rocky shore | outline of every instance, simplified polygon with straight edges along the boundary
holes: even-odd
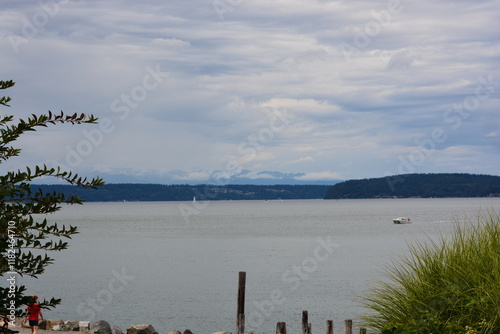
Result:
[[[85,321],[73,321],[55,320],[52,319],[48,320],[40,321],[39,334],[120,334],[159,334],[153,327],[151,324],[137,324],[131,326],[124,331],[120,328],[116,326],[112,326],[106,321],[102,320],[92,323]],[[9,329],[20,332],[18,334],[30,334],[30,328],[26,324],[22,325],[22,319],[18,319],[15,326],[9,326]],[[188,328],[183,331],[177,330],[171,330],[165,334],[194,334]],[[231,334],[233,333],[220,331],[211,334]]]

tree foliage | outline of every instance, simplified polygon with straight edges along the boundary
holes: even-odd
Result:
[[[43,177],[52,177],[64,180],[70,184],[87,188],[96,188],[104,184],[103,180],[99,178],[88,179],[70,171],[64,171],[57,167],[40,166],[36,165],[15,171],[1,172],[0,179],[0,274],[3,282],[0,291],[0,314],[10,315],[9,320],[22,313],[22,306],[28,304],[32,298],[24,295],[27,291],[26,287],[16,284],[17,277],[25,275],[37,278],[53,260],[47,253],[51,251],[60,251],[66,249],[68,245],[66,240],[78,232],[76,227],[49,223],[42,215],[53,213],[59,210],[62,204],[82,204],[84,200],[74,195],[66,195],[60,192],[45,192],[41,189],[36,189],[31,185],[31,181]],[[14,143],[21,135],[39,128],[63,123],[78,124],[88,123],[93,124],[97,122],[97,118],[92,115],[80,114],[67,115],[62,112],[56,114],[49,111],[45,114],[37,115],[33,114],[29,118],[16,120],[13,115],[6,115],[0,116],[0,164],[20,154],[21,149],[15,147]],[[60,299],[52,298],[41,303],[41,307],[48,308],[53,307],[60,303]],[[10,107],[11,98],[5,96],[0,98],[0,106]],[[0,89],[6,89],[15,85],[14,81],[0,81]]]
[[[329,187],[325,185],[217,185],[173,185],[151,184],[108,184],[98,189],[79,188],[68,185],[40,185],[39,187],[45,191],[73,192],[88,202],[98,201],[100,202],[115,201],[191,201],[195,196],[197,200],[265,200],[288,199],[323,199]]]
[[[407,174],[376,178],[357,180],[350,180],[335,184],[329,189],[325,199],[338,199],[387,198],[396,197],[400,198],[419,197],[425,198],[462,197],[475,197],[500,196],[500,176],[450,173],[437,173],[435,174]]]

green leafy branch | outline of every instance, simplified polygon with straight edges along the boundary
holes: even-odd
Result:
[[[56,212],[60,209],[62,204],[82,204],[83,200],[77,196],[54,192],[45,193],[40,189],[36,190],[31,182],[41,177],[53,177],[64,181],[70,184],[87,188],[96,188],[103,185],[104,181],[100,178],[86,178],[70,171],[62,171],[60,167],[50,168],[45,165],[39,166],[27,167],[23,170],[11,171],[0,176],[0,276],[16,274],[29,276],[37,278],[55,260],[46,253],[52,251],[60,251],[68,248],[68,242],[62,239],[70,239],[73,235],[78,233],[77,227],[61,225],[57,223],[49,223],[46,218],[41,221],[33,219],[33,215],[43,215]],[[13,115],[0,116],[0,163],[20,154],[21,150],[10,145],[22,135],[30,131],[35,131],[40,127],[63,123],[78,124],[93,124],[97,123],[97,118],[83,113],[67,115],[62,112],[55,114],[48,110],[47,114],[37,115],[33,114],[26,119],[15,120]],[[26,286],[16,286],[13,292],[12,287],[0,288],[0,314],[7,314],[7,308],[10,304],[8,299],[17,306],[26,305],[31,301],[31,297],[25,296]],[[41,306],[47,308],[55,307],[62,300],[54,298],[42,301]],[[14,86],[14,81],[0,81],[0,89],[6,89]],[[10,107],[11,97],[0,97],[0,105]],[[17,315],[22,314],[22,310],[17,310]]]
[[[16,125],[6,126],[2,129],[0,129],[0,160],[6,160],[10,157],[19,155],[20,150],[10,146],[6,146],[7,144],[12,142],[19,138],[19,136],[28,131],[36,131],[36,127],[46,127],[50,124],[62,123],[81,124],[87,123],[90,124],[94,124],[97,122],[97,118],[92,115],[87,115],[83,113],[79,114],[75,113],[72,115],[65,115],[62,111],[58,114],[53,114],[50,110],[47,114],[37,115],[33,114],[25,120],[21,119]],[[0,124],[6,125],[13,120],[13,115],[7,115],[0,119]]]

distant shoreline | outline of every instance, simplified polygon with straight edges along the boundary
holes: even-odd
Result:
[[[500,176],[486,175],[460,174],[439,173],[437,174],[411,174],[397,175],[378,178],[345,181],[329,185],[244,185],[238,184],[216,185],[206,184],[194,185],[130,184],[107,184],[97,189],[91,189],[68,185],[32,185],[33,189],[40,189],[45,193],[55,193],[73,194],[88,202],[112,202],[189,201],[252,200],[330,199],[427,198],[467,198],[500,197]]]
[[[74,194],[88,202],[127,202],[150,201],[205,201],[209,200],[213,201],[224,200],[277,200],[300,199],[323,199],[331,186],[329,185],[257,185],[199,185],[195,186],[187,185],[132,184],[108,184],[96,189],[89,189],[68,185],[32,185],[34,189],[40,188],[44,193],[51,192],[59,192],[67,194]]]

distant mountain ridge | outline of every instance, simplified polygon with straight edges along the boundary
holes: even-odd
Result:
[[[477,197],[500,196],[500,176],[451,173],[437,173],[435,174],[408,174],[389,176],[386,177],[344,181],[336,184],[331,187],[326,194],[325,199],[351,199],[374,198],[403,198],[416,197],[429,198],[434,197],[438,198],[447,197]]]
[[[208,178],[203,180],[193,178],[189,173],[177,170],[162,175],[150,174],[135,175],[131,170],[129,173],[119,174],[99,172],[98,176],[103,179],[109,184],[155,184],[168,185],[179,184],[195,186],[200,184],[227,185],[323,185],[330,186],[343,180],[325,179],[303,179],[308,175],[305,173],[284,173],[270,170],[253,173],[251,170],[243,170],[237,173],[231,174],[228,179],[221,179],[221,175],[225,175],[224,171],[213,171],[209,174],[204,171],[198,172]],[[43,182],[37,182],[37,184],[43,184]]]

